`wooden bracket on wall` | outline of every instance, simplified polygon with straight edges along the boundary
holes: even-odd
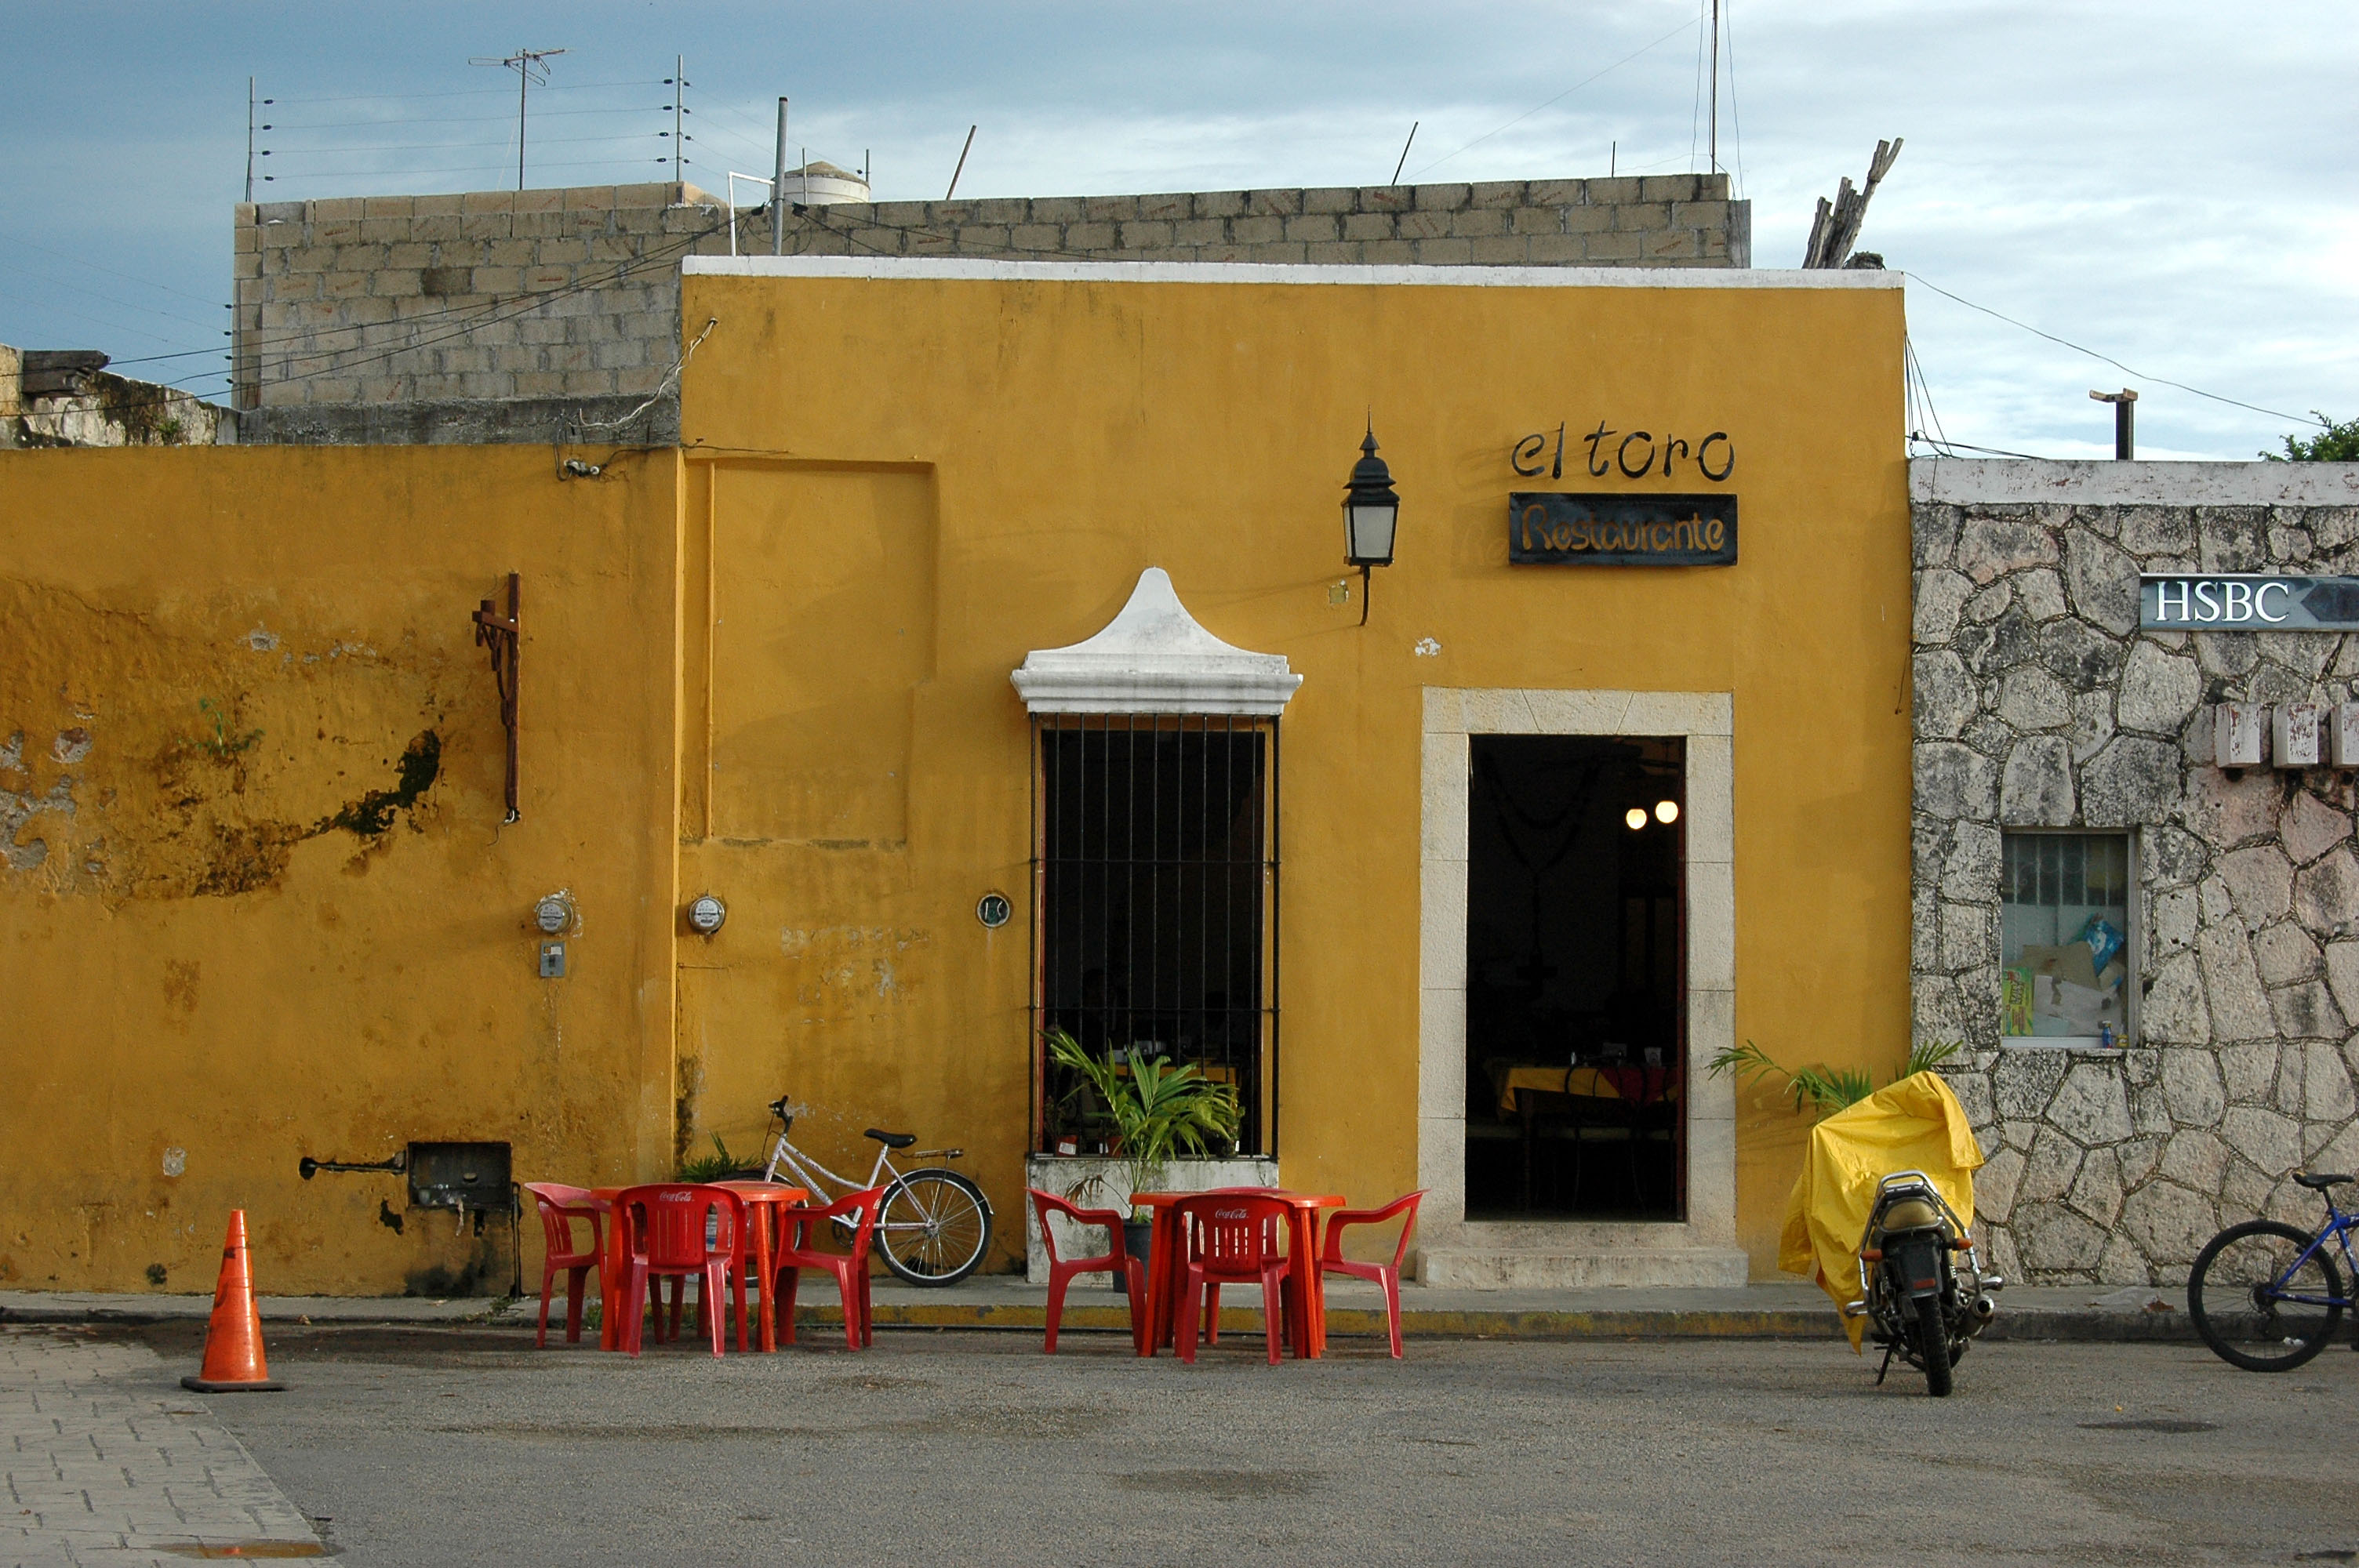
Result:
[[[518,821],[518,716],[517,708],[520,582],[518,573],[507,576],[506,609],[504,616],[496,610],[493,599],[483,600],[473,616],[476,643],[489,649],[489,656],[500,698],[500,716],[506,734],[506,823]]]

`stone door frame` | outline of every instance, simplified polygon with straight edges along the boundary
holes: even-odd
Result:
[[[1419,1182],[1428,1191],[1419,1227],[1437,1247],[1559,1253],[1592,1243],[1601,1251],[1732,1248],[1735,1241],[1734,1089],[1731,1080],[1709,1074],[1710,1060],[1734,1042],[1734,727],[1732,693],[1430,687],[1423,691]],[[1561,1222],[1467,1223],[1465,1217],[1467,852],[1471,736],[1478,734],[1680,737],[1685,741],[1686,798],[1688,1216],[1684,1222],[1652,1224]]]

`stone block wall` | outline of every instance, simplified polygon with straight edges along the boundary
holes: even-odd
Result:
[[[2186,570],[2359,575],[2359,465],[1942,461],[1912,463],[1914,561],[1913,1001],[1918,1038],[1963,1039],[1969,1049],[1948,1071],[1988,1156],[1976,1195],[2000,1272],[2032,1282],[2180,1283],[2201,1245],[2223,1225],[2262,1214],[2314,1222],[2324,1211],[2288,1178],[2299,1169],[2359,1169],[2354,1078],[2359,1068],[2359,869],[2352,828],[2359,785],[2348,772],[2212,766],[2212,704],[2341,701],[2359,697],[2359,633],[2193,633],[2137,631],[2139,573]],[[2135,829],[2132,1033],[2126,1048],[2104,1052],[2000,1043],[2000,835],[2007,827]]]
[[[234,438],[234,426],[227,411],[179,389],[94,371],[78,377],[79,391],[23,392],[23,351],[0,344],[0,449],[32,448],[208,445]]]
[[[718,198],[690,185],[657,184],[241,205],[234,255],[239,333],[235,399],[248,440],[379,441],[602,439],[663,442],[677,438],[677,405],[667,379],[679,350],[679,258],[730,252],[730,211]],[[1112,261],[1743,267],[1750,264],[1749,204],[1730,200],[1727,177],[1683,175],[1417,186],[836,205],[791,211],[782,241],[787,254]],[[745,208],[735,214],[739,252],[770,253],[768,211]]]

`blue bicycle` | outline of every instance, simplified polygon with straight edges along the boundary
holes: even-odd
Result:
[[[2320,1193],[2328,1208],[2328,1222],[2314,1234],[2276,1220],[2251,1220],[2225,1228],[2208,1243],[2194,1261],[2188,1284],[2189,1314],[2204,1342],[2222,1358],[2243,1369],[2267,1372],[2288,1371],[2309,1361],[2327,1346],[2345,1310],[2358,1304],[2347,1296],[2328,1242],[2339,1244],[2345,1262],[2359,1279],[2359,1258],[2354,1255],[2351,1232],[2359,1227],[2359,1213],[2337,1209],[2330,1189],[2354,1181],[2353,1175],[2299,1173],[2297,1184]]]

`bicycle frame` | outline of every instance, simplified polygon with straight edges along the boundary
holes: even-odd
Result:
[[[863,1189],[790,1142],[791,1119],[777,1133],[762,1180],[774,1183],[782,1182],[781,1169],[792,1175],[794,1184],[801,1185],[823,1202],[830,1202],[848,1193]],[[904,1173],[891,1162],[891,1150],[880,1144],[866,1185],[872,1189],[901,1179]],[[907,1157],[914,1160],[932,1158],[956,1159],[963,1150],[943,1148],[908,1151]]]
[[[2331,1217],[2326,1224],[2270,1286],[2268,1293],[2273,1300],[2316,1306],[2352,1309],[2359,1306],[2359,1299],[2298,1293],[2285,1290],[2285,1283],[2324,1247],[2331,1237],[2339,1243],[2354,1279],[2359,1279],[2359,1255],[2354,1255],[2351,1236],[2354,1229],[2359,1227],[2359,1210],[2347,1214],[2338,1209],[2330,1195],[2325,1197]]]
[[[849,1192],[862,1189],[850,1178],[836,1173],[791,1143],[788,1134],[782,1131],[777,1138],[763,1180],[780,1183],[782,1170],[821,1200],[829,1202]],[[883,1184],[880,1176],[897,1180],[901,1173],[890,1163],[890,1151],[881,1146],[866,1185],[872,1187]]]

